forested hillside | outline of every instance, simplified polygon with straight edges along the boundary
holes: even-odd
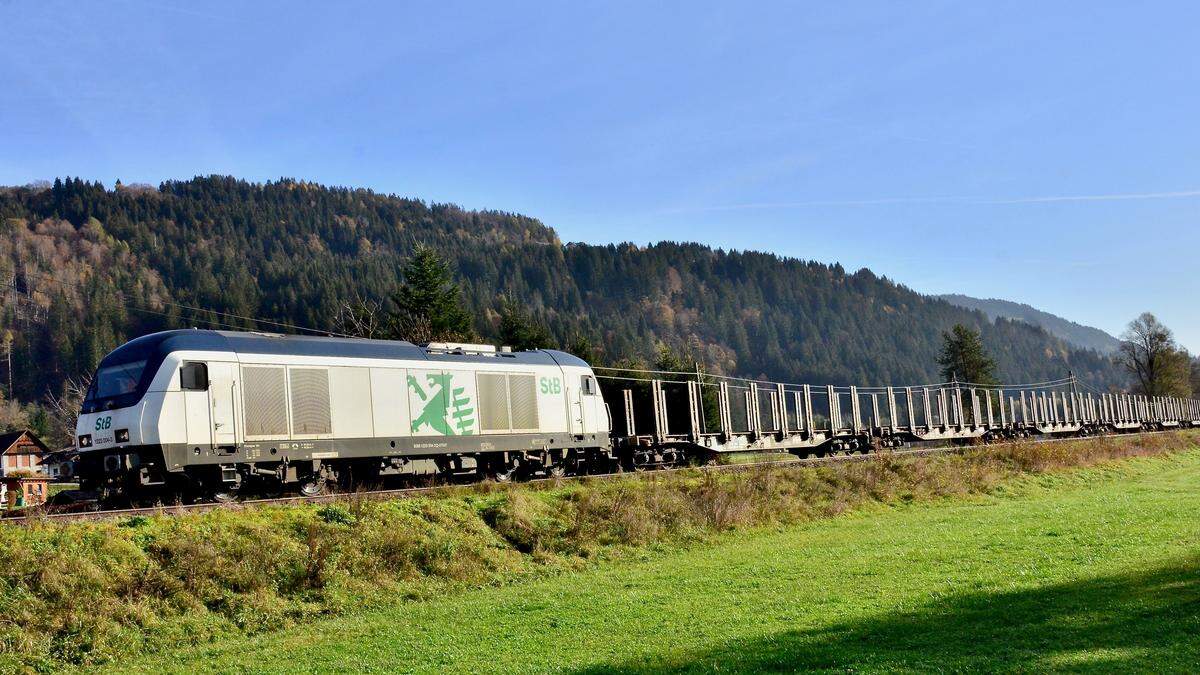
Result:
[[[167,327],[227,325],[271,330],[250,320],[212,314],[209,310],[330,329],[341,305],[353,296],[384,297],[396,287],[400,267],[417,243],[428,244],[453,264],[481,336],[496,336],[501,294],[522,302],[561,344],[583,336],[599,347],[603,360],[651,356],[660,341],[689,352],[715,372],[819,383],[916,383],[937,380],[937,356],[942,332],[959,322],[979,328],[1005,382],[1060,378],[1069,369],[1099,388],[1124,382],[1122,373],[1105,356],[1072,348],[1038,328],[1019,321],[997,320],[921,295],[866,270],[848,274],[839,266],[783,258],[767,253],[714,250],[698,244],[665,242],[650,246],[562,244],[553,230],[530,217],[495,211],[475,211],[353,189],[325,187],[289,179],[258,185],[224,176],[115,189],[76,179],[56,180],[52,186],[0,189],[0,280],[4,285],[2,325],[12,332],[13,394],[30,401],[57,389],[65,377],[89,373],[99,357],[124,340]]]

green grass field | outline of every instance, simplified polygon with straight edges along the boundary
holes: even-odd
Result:
[[[403,602],[387,609],[352,613],[275,633],[238,637],[122,666],[144,672],[445,671],[742,671],[819,669],[845,671],[950,670],[1112,670],[1195,671],[1200,656],[1200,450],[1159,458],[1129,460],[1105,467],[1019,479],[986,496],[900,506],[874,506],[840,517],[777,530],[733,532],[688,550],[663,550],[550,578],[451,594],[439,599]]]

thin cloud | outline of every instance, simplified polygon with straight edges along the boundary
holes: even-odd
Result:
[[[958,204],[1005,205],[1068,202],[1083,202],[1176,199],[1200,197],[1200,190],[1180,191],[1076,195],[1038,196],[1007,199],[960,196],[901,197],[847,200],[819,200],[784,202],[765,202],[663,209],[659,213],[685,213],[754,210],[785,209],[831,206],[864,206],[906,204]]]
[[[1036,203],[1104,201],[1167,199],[1200,197],[1200,190],[1189,190],[1185,191],[1093,195],[1055,196],[1022,198],[1016,199],[1003,199],[982,201],[981,203],[998,204],[1013,204]]]
[[[663,209],[661,213],[690,213],[695,212],[801,208],[819,206],[860,206],[923,203],[937,203],[970,202],[972,198],[966,197],[942,196],[932,196],[930,197],[904,197],[849,200],[822,200],[783,202],[768,202],[692,207],[683,207]]]

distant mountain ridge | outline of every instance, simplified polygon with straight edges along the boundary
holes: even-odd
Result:
[[[1094,350],[1102,354],[1113,354],[1121,344],[1120,340],[1100,329],[1080,324],[1035,308],[1029,305],[995,298],[983,299],[957,294],[944,294],[936,297],[963,308],[981,311],[994,321],[998,317],[1020,320],[1042,328],[1066,342],[1075,346]]]

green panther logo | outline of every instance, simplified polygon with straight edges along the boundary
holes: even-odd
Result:
[[[427,389],[422,387],[417,378],[410,374],[407,379],[408,385],[425,404],[419,416],[412,420],[411,429],[415,433],[423,427],[428,427],[443,435],[471,435],[474,424],[474,409],[463,387],[452,387],[452,373],[426,373],[425,377]],[[452,423],[448,422],[448,417],[452,419]]]

